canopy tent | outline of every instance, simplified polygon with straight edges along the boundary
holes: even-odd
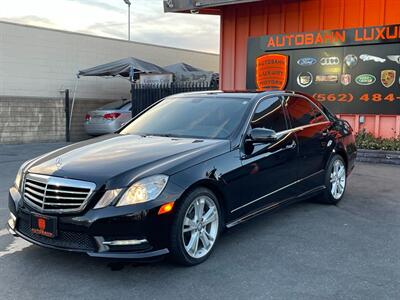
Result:
[[[165,66],[163,69],[167,70],[175,75],[175,82],[202,82],[211,83],[214,77],[212,71],[206,71],[182,62],[176,64]]]
[[[104,64],[90,68],[79,71],[78,76],[115,76],[128,77],[132,80],[133,79],[138,79],[140,73],[154,73],[158,74],[169,73],[168,71],[152,63],[148,62],[132,57],[126,58]]]
[[[122,77],[128,79],[131,83],[136,80],[138,80],[141,74],[147,74],[151,73],[156,74],[165,74],[170,72],[152,63],[148,62],[132,57],[129,57],[122,59],[103,64],[97,66],[82,70],[78,72],[73,95],[72,102],[70,110],[69,123],[69,130],[72,122],[72,116],[75,100],[76,93],[78,86],[78,81],[81,76],[117,77]]]
[[[182,62],[180,63],[178,63],[166,66],[163,68],[166,70],[173,73],[188,72],[206,72],[206,71],[193,66]]]
[[[133,87],[136,81],[140,78],[140,74],[174,74],[176,81],[180,83],[207,83],[211,87],[216,80],[213,72],[203,70],[184,63],[173,64],[163,68],[152,63],[148,62],[132,57],[126,58],[114,61],[79,71],[78,73],[71,104],[68,128],[71,127],[72,116],[79,79],[82,76],[96,76],[108,78],[111,77],[120,77],[128,79],[132,85],[131,92],[131,99],[133,96]]]

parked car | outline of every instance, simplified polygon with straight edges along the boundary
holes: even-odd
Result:
[[[170,253],[177,262],[188,265],[198,264],[207,259],[214,248],[223,229],[237,225],[258,215],[310,197],[325,203],[336,204],[344,197],[348,174],[353,170],[356,154],[355,140],[351,128],[347,122],[339,119],[311,97],[300,93],[285,91],[258,93],[227,93],[214,91],[182,94],[167,97],[137,116],[116,133],[73,144],[31,160],[21,166],[9,195],[10,217],[8,223],[10,232],[38,245],[62,250],[87,252],[90,256],[141,260]]]
[[[122,100],[109,103],[93,111],[88,112],[85,117],[84,128],[88,135],[95,136],[111,133],[116,131],[124,124],[129,121],[132,117],[132,112],[131,110],[132,104],[131,100]]]

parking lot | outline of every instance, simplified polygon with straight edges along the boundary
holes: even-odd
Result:
[[[69,299],[73,298],[94,299],[128,298],[157,299],[220,299],[224,298],[239,299],[398,299],[400,292],[400,167],[389,165],[358,164],[349,180],[347,192],[342,202],[337,206],[328,206],[309,202],[299,203],[270,215],[263,215],[224,233],[211,258],[201,265],[190,268],[177,266],[165,260],[151,264],[112,264],[108,261],[91,258],[83,254],[72,254],[41,248],[9,235],[5,227],[8,213],[7,204],[7,192],[22,161],[64,145],[64,144],[0,145],[0,299]]]

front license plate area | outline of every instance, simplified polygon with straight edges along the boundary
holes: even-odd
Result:
[[[57,219],[56,217],[46,216],[38,214],[32,214],[31,217],[31,232],[35,234],[41,235],[49,238],[53,238],[57,236]]]

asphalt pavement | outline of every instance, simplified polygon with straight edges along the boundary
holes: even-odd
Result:
[[[166,260],[148,264],[115,264],[106,260],[90,258],[84,254],[74,254],[41,248],[9,235],[4,226],[8,217],[7,200],[8,187],[12,184],[19,165],[25,160],[65,145],[59,144],[0,145],[0,299],[203,299],[400,299],[400,166],[358,163],[349,180],[346,195],[337,207],[308,202],[299,203],[269,215],[262,215],[246,223],[233,228],[223,234],[212,256],[203,264],[191,268],[178,266]]]

